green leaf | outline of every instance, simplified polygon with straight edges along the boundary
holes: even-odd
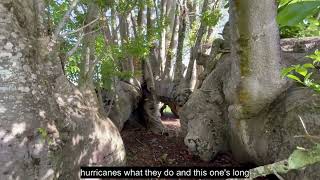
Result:
[[[307,57],[312,59],[316,59],[318,57],[314,54],[310,55],[305,57]]]
[[[279,12],[283,9],[294,0],[280,0],[278,7],[278,12]]]
[[[303,150],[297,149],[292,153],[288,159],[288,165],[290,169],[299,169],[307,166],[308,165],[313,164],[320,161],[320,145],[318,144],[315,145],[315,146],[310,149]]]
[[[280,26],[293,26],[297,24],[303,20],[308,16],[313,14],[313,13],[320,5],[320,1],[300,1],[298,2],[289,4],[284,8],[280,10],[277,17],[277,21]]]
[[[320,59],[317,59],[313,61],[313,63],[314,65],[319,63],[320,61]]]
[[[209,10],[203,13],[202,17],[202,21],[206,26],[213,27],[217,24],[221,16],[221,14],[220,10],[217,9],[213,11],[209,11]]]
[[[287,75],[287,77],[301,83],[304,83],[300,80],[301,79],[296,76],[292,74],[288,74],[290,75]]]
[[[281,72],[281,76],[284,77],[295,69],[295,67],[289,67],[287,68],[283,68]]]
[[[48,140],[48,134],[45,128],[37,128],[38,134],[40,135],[42,143],[43,141],[44,143],[47,138]]]
[[[306,63],[308,64],[304,64],[303,67],[306,68],[316,68],[310,63]]]
[[[284,76],[285,76],[295,81],[300,83],[309,88],[319,93],[320,93],[320,84],[319,84],[316,82],[314,82],[314,79],[310,78],[313,73],[314,72],[308,72],[308,68],[316,68],[310,63],[305,63],[307,64],[299,65],[301,64],[293,65],[292,66],[287,68],[283,68],[281,73],[283,77]],[[320,61],[318,61],[320,58],[320,54],[318,50],[317,49],[313,55],[306,56],[316,60],[313,61],[315,62],[320,62]],[[303,76],[304,76],[303,81],[298,77],[291,72],[294,71],[299,74]]]
[[[297,67],[295,71],[301,75],[304,76],[306,76],[308,72],[307,69],[302,66],[301,65],[298,69]]]
[[[311,72],[312,73],[308,73],[305,77],[305,79],[309,79],[310,77],[313,73]]]
[[[311,74],[312,76],[312,71],[311,73],[309,73],[305,76],[304,81],[304,85],[309,87],[310,86],[312,85],[313,81],[314,80],[310,79]]]

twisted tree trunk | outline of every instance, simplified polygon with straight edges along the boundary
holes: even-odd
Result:
[[[0,85],[0,137],[0,163],[4,166],[0,166],[0,179],[52,179],[56,178],[71,179],[79,179],[79,166],[84,165],[120,165],[124,163],[125,153],[122,141],[117,129],[110,120],[100,115],[96,104],[96,99],[87,97],[67,80],[62,71],[62,67],[54,49],[50,49],[55,42],[50,41],[50,37],[40,29],[38,18],[42,19],[42,13],[37,13],[39,9],[35,10],[34,7],[39,7],[32,3],[41,3],[41,1],[25,0],[27,1],[6,0],[0,2]]]
[[[320,134],[318,118],[320,114],[319,106],[320,96],[311,91],[281,79],[280,72],[282,67],[294,64],[299,64],[307,60],[304,56],[311,53],[320,46],[319,40],[312,40],[290,43],[288,44],[300,44],[299,51],[283,43],[281,52],[277,25],[275,20],[276,8],[274,1],[245,1],[230,0],[231,46],[231,54],[227,53],[222,56],[215,68],[204,81],[200,89],[196,90],[181,110],[180,117],[183,123],[187,125],[187,135],[184,141],[190,150],[197,154],[204,160],[211,160],[218,151],[231,150],[239,161],[255,163],[259,165],[267,164],[287,158],[297,146],[309,147],[311,143],[293,137],[304,133],[297,116],[299,115],[304,119],[306,126],[310,128],[310,134]],[[300,172],[291,173],[287,174],[288,179],[319,179],[319,166],[315,165]]]

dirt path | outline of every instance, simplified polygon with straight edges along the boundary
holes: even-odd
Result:
[[[161,135],[153,134],[153,133],[142,128],[126,129],[121,132],[123,138],[127,153],[127,164],[130,166],[198,166],[205,166],[228,167],[237,167],[241,165],[232,160],[231,154],[227,153],[219,154],[216,159],[210,162],[205,162],[201,161],[198,157],[192,155],[188,152],[187,148],[184,144],[184,140],[183,137],[179,136],[180,123],[179,120],[171,117],[167,117],[162,119],[164,125],[168,128],[168,133]]]
[[[197,157],[188,152],[187,148],[184,144],[184,140],[183,137],[179,136],[180,123],[179,120],[171,117],[161,118],[168,131],[169,132],[162,135],[158,135],[151,132],[143,128],[132,128],[123,130],[121,133],[125,146],[127,154],[127,166],[148,166],[146,167],[154,166],[183,166],[212,167],[251,167],[247,165],[242,165],[233,160],[231,153],[221,153],[216,156],[212,161],[208,162],[203,162]],[[259,180],[276,179],[278,178],[270,177],[268,178],[259,178]]]

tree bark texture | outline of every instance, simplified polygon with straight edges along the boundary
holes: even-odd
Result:
[[[0,165],[0,179],[79,179],[79,166],[84,165],[123,165],[125,161],[125,153],[122,140],[117,129],[110,120],[101,116],[98,112],[98,108],[88,102],[97,100],[84,97],[81,91],[69,82],[63,74],[59,59],[53,50],[48,49],[50,37],[37,35],[36,30],[34,5],[32,0],[20,1],[5,0],[0,2],[0,105]]]

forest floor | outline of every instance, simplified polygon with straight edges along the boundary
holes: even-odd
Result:
[[[227,153],[222,153],[218,155],[215,159],[209,162],[205,162],[201,161],[198,157],[193,155],[189,152],[184,144],[184,138],[180,134],[180,121],[171,115],[162,116],[162,121],[167,129],[167,133],[162,134],[164,135],[155,134],[143,128],[128,128],[122,131],[122,137],[126,148],[127,154],[127,164],[130,166],[204,166],[227,167],[239,167],[240,165],[232,159],[231,154]]]
[[[166,115],[162,117],[162,122],[166,127],[168,131],[162,135],[156,134],[143,128],[125,128],[121,133],[125,145],[127,156],[127,166],[145,166],[149,167],[160,166],[185,166],[208,167],[244,167],[251,168],[255,166],[249,165],[244,165],[239,163],[234,160],[231,154],[227,152],[223,153],[219,153],[212,161],[208,162],[201,161],[199,157],[191,154],[188,150],[184,143],[184,138],[179,134],[180,128],[180,121],[172,115]],[[259,178],[259,180],[275,179],[273,178]]]

